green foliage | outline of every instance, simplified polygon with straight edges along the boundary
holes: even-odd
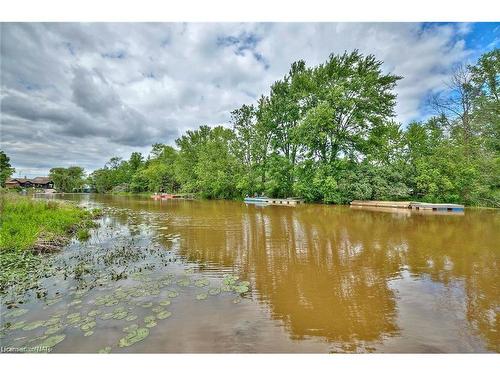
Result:
[[[261,97],[255,105],[243,105],[231,112],[231,128],[202,126],[188,131],[175,141],[176,148],[156,143],[145,161],[139,153],[133,153],[127,162],[113,157],[104,167],[93,172],[89,179],[97,192],[190,192],[206,198],[239,198],[246,195],[263,194],[275,197],[301,196],[308,201],[341,204],[357,199],[398,200],[423,200],[433,202],[453,202],[474,205],[499,206],[500,165],[499,49],[483,54],[475,65],[458,69],[450,82],[450,90],[436,101],[436,116],[422,123],[412,123],[405,127],[393,121],[396,96],[393,90],[401,77],[383,73],[381,62],[371,55],[365,56],[357,51],[331,56],[320,66],[307,67],[304,61],[294,62],[286,76],[272,84],[269,95]]]
[[[85,183],[84,176],[85,178],[85,173],[83,168],[76,166],[71,166],[73,167],[65,168],[59,167],[51,169],[49,173],[49,178],[54,182],[54,186],[58,191],[65,192],[70,192],[81,191]]]
[[[5,152],[0,150],[0,187],[5,187],[5,181],[12,176],[12,175],[15,171],[15,169],[11,166],[9,157],[5,154]]]

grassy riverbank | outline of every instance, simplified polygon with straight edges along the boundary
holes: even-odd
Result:
[[[88,230],[96,224],[91,220],[98,215],[99,211],[88,211],[70,203],[62,202],[39,200],[8,193],[2,193],[0,197],[0,267],[2,271],[0,278],[0,289],[4,289],[7,285],[24,280],[29,279],[30,273],[34,271],[40,262],[41,253],[57,251],[75,234],[78,238],[83,239],[88,237]]]

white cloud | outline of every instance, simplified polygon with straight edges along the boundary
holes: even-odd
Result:
[[[262,93],[268,93],[270,84],[285,74],[293,61],[304,59],[309,66],[323,62],[331,54],[357,49],[366,54],[371,53],[384,62],[384,70],[406,77],[398,85],[397,119],[403,123],[420,118],[422,100],[429,92],[441,90],[454,64],[465,59],[468,54],[463,39],[470,30],[470,24],[451,24],[426,27],[410,23],[393,23],[381,24],[359,23],[332,24],[328,23],[196,24],[5,24],[1,25],[1,75],[2,99],[1,145],[18,169],[35,171],[28,174],[45,173],[51,166],[79,164],[90,170],[102,166],[109,157],[116,155],[126,157],[133,151],[147,152],[152,142],[173,143],[174,139],[187,129],[201,125],[228,123],[231,109],[256,100]]]

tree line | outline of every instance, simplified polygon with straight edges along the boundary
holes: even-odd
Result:
[[[214,199],[231,199],[258,194],[279,197],[298,196],[312,202],[344,204],[356,199],[399,200],[417,200],[500,207],[499,183],[500,173],[499,143],[500,135],[499,96],[500,50],[496,49],[481,56],[475,65],[457,66],[445,92],[428,100],[435,115],[425,121],[402,125],[394,120],[396,100],[394,89],[402,77],[382,72],[382,63],[372,55],[365,56],[357,51],[331,56],[324,63],[314,67],[307,67],[304,61],[296,61],[285,76],[272,84],[268,95],[262,95],[255,104],[246,104],[231,112],[231,127],[204,126],[188,131],[175,141],[175,147],[156,143],[147,157],[135,152],[126,160],[115,157],[89,175],[88,182],[96,192],[187,192]]]

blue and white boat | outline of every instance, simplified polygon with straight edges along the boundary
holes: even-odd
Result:
[[[259,197],[245,197],[244,202],[247,203],[268,203],[270,199],[269,197],[261,196]]]

